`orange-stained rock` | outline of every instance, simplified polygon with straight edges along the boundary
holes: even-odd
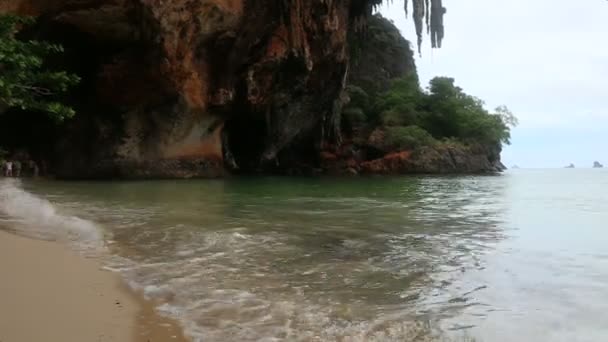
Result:
[[[337,156],[334,154],[329,152],[323,151],[320,154],[321,159],[324,161],[333,161],[337,159]]]
[[[67,46],[66,51],[74,65],[64,65],[64,69],[85,72],[79,96],[77,117],[68,124],[57,145],[57,173],[61,176],[95,177],[105,175],[191,176],[217,175],[223,173],[223,156],[234,148],[236,164],[242,159],[257,161],[262,165],[277,165],[273,160],[281,154],[289,155],[295,143],[313,146],[331,132],[348,70],[347,35],[352,18],[351,0],[254,0],[0,0],[0,14],[6,12],[39,16],[42,36]],[[248,157],[242,153],[256,153]],[[179,165],[186,165],[183,173]]]
[[[48,11],[54,11],[62,6],[67,2],[64,0],[0,0],[0,13],[13,13],[21,15],[37,16]],[[94,0],[88,2],[94,2]]]
[[[384,159],[389,160],[393,160],[406,161],[410,160],[412,153],[411,151],[400,151],[402,152],[398,152],[390,153],[384,157]]]
[[[98,74],[98,81],[96,85],[96,96],[99,101],[104,104],[129,107],[146,104],[167,96],[170,91],[154,65],[150,65],[142,61],[143,56],[135,54],[117,55],[114,59],[101,67]]]
[[[267,46],[266,51],[266,58],[270,60],[275,59],[279,59],[283,58],[287,55],[289,47],[289,31],[285,25],[281,24],[274,32]]]
[[[361,164],[361,169],[363,173],[372,174],[396,174],[405,173],[411,166],[411,161],[412,151],[402,151],[400,152],[390,153],[383,157],[372,161],[365,162]]]
[[[354,159],[352,158],[346,161],[346,165],[350,168],[356,169],[357,168],[359,163]]]

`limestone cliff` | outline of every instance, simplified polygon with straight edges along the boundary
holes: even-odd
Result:
[[[342,137],[342,144],[326,145],[320,155],[320,172],[338,175],[349,174],[397,174],[420,173],[479,173],[501,171],[505,168],[500,161],[501,143],[485,146],[478,144],[465,145],[460,143],[448,142],[413,150],[403,150],[387,142],[387,129],[378,118],[369,118],[376,111],[373,100],[389,89],[392,81],[397,79],[410,78],[412,88],[420,88],[412,49],[408,41],[403,38],[395,25],[379,15],[367,18],[367,28],[362,31],[351,30],[349,34],[350,70],[347,81],[347,92],[350,96],[341,117]]]
[[[279,154],[290,154],[289,150],[297,145],[313,149],[325,139],[332,139],[337,134],[333,120],[340,106],[340,97],[348,67],[347,32],[353,21],[371,11],[367,1],[358,0],[196,0],[2,0],[0,11],[40,16],[38,26],[27,33],[31,37],[59,42],[67,48],[67,61],[62,66],[80,74],[85,81],[75,93],[73,104],[80,114],[58,135],[62,138],[56,150],[55,167],[60,176],[70,177],[210,177],[223,175],[225,169],[252,170],[273,167],[280,162]]]
[[[370,17],[372,9],[380,0],[0,0],[0,11],[38,16],[38,24],[22,33],[25,37],[58,42],[66,48],[66,56],[50,63],[81,75],[83,82],[69,100],[79,113],[76,118],[51,134],[27,138],[39,141],[37,148],[52,158],[52,169],[61,177],[75,178],[218,177],[228,172],[273,172],[290,173],[313,172],[345,173],[464,172],[488,171],[495,163],[477,153],[449,149],[413,155],[406,151],[375,152],[368,142],[374,131],[354,131],[341,120],[342,107],[350,100],[344,91],[347,83],[366,86],[372,95],[385,89],[393,78],[416,73],[411,48],[394,26],[380,17]],[[443,9],[441,0],[413,0],[413,18],[420,38],[424,19],[431,33],[433,46],[439,46],[443,37]],[[22,120],[20,124],[35,128],[46,124]],[[353,141],[363,137],[364,143]]]

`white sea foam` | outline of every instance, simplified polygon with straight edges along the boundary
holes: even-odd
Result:
[[[0,222],[4,221],[4,226],[19,234],[42,239],[69,242],[76,242],[79,246],[94,247],[102,247],[102,232],[93,222],[61,212],[54,204],[43,198],[28,192],[23,189],[20,181],[11,179],[0,180]]]
[[[274,232],[259,234],[248,234],[241,231],[230,230],[221,232],[211,232],[199,231],[197,235],[176,245],[168,245],[170,253],[156,247],[148,260],[115,259],[116,269],[125,277],[132,288],[158,304],[157,311],[180,322],[184,331],[194,342],[235,341],[415,341],[411,337],[417,333],[428,337],[431,333],[420,328],[408,312],[400,312],[394,317],[383,315],[374,317],[365,303],[353,303],[345,304],[327,300],[325,289],[315,288],[320,282],[333,283],[351,280],[352,270],[367,269],[373,266],[367,258],[342,263],[339,268],[326,261],[308,268],[304,279],[297,269],[281,268],[285,255],[299,254],[296,247],[288,244],[285,235]],[[164,255],[161,262],[157,262],[159,255]],[[330,275],[320,280],[325,273]]]
[[[133,206],[77,201],[67,206],[64,198],[48,199],[27,191],[18,180],[0,180],[0,224],[19,233],[45,239],[74,241],[78,244],[102,244],[102,232],[95,223],[72,215],[82,208],[110,229],[112,249],[116,254],[104,253],[102,259],[107,270],[119,273],[131,288],[158,305],[156,309],[162,315],[175,318],[193,342],[240,341],[421,341],[433,335],[429,328],[418,323],[412,312],[400,305],[385,305],[412,293],[396,293],[402,289],[394,277],[423,271],[422,267],[434,261],[420,247],[448,250],[442,239],[383,233],[372,239],[360,239],[357,234],[344,238],[316,238],[313,234],[299,235],[277,222],[246,216],[219,225],[220,229],[209,229],[209,217],[192,211],[196,222],[193,227],[180,223],[184,218],[181,213],[171,213],[174,208],[152,207],[146,202]],[[247,230],[245,226],[278,228],[259,231]],[[384,280],[383,289],[371,290]],[[298,223],[292,219],[288,225]],[[306,228],[316,227],[309,223]],[[234,219],[227,215],[226,220]]]

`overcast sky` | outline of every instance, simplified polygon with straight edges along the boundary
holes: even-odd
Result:
[[[447,11],[445,18],[446,35],[442,50],[431,50],[429,38],[425,37],[422,56],[416,59],[421,80],[425,85],[433,76],[451,76],[468,93],[484,99],[490,109],[505,103],[516,115],[521,123],[513,132],[512,146],[507,147],[503,153],[503,160],[507,166],[516,164],[522,167],[561,167],[572,162],[581,167],[589,167],[595,159],[608,165],[608,0],[443,0]],[[395,22],[407,39],[416,42],[412,21],[404,19],[403,0],[396,0],[382,7],[381,14]]]

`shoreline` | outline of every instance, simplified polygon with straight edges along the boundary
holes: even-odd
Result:
[[[81,256],[59,243],[32,239],[0,230],[0,341],[7,342],[50,341],[73,342],[97,341],[102,342],[147,342],[164,341],[187,342],[177,322],[160,316],[155,312],[153,303],[145,300],[142,295],[131,290],[117,274],[102,269],[98,261]]]

